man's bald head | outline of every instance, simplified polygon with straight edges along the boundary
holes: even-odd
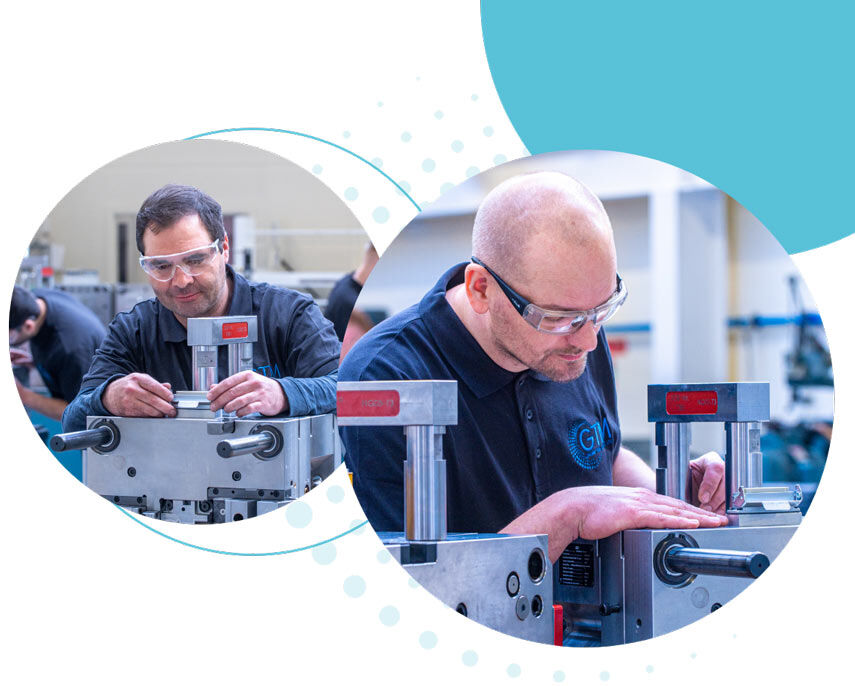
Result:
[[[569,176],[556,172],[539,172],[514,177],[502,183],[489,193],[478,208],[474,222],[472,244],[473,254],[501,274],[516,274],[528,279],[536,265],[527,264],[525,257],[529,242],[535,239],[552,244],[557,241],[579,252],[580,260],[590,251],[609,250],[614,251],[611,225],[601,202],[588,188]]]

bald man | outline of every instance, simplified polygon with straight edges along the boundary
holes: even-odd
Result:
[[[340,367],[340,380],[453,379],[458,381],[458,425],[447,428],[442,448],[447,465],[448,527],[450,532],[548,533],[552,561],[576,538],[599,539],[628,528],[688,528],[724,525],[724,464],[714,453],[691,463],[698,506],[655,494],[655,474],[640,458],[621,446],[612,363],[601,324],[617,311],[627,294],[617,272],[612,228],[601,202],[586,187],[566,175],[548,172],[514,177],[495,188],[480,205],[473,224],[473,260],[450,268],[420,302],[374,328],[350,352]],[[407,453],[401,428],[350,427],[342,429],[347,462],[354,476],[354,488],[372,527],[383,532],[403,530],[403,460]]]

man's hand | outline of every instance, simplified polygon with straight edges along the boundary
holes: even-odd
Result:
[[[11,364],[14,366],[33,366],[33,360],[30,354],[23,350],[15,348],[10,348],[10,354]]]
[[[108,384],[102,395],[102,403],[111,415],[126,417],[171,417],[176,415],[176,410],[171,404],[173,394],[169,383],[161,383],[149,375],[142,373],[132,373]]]
[[[720,514],[725,514],[726,500],[725,463],[716,452],[709,452],[689,463],[692,483],[692,496],[693,502],[703,509]]]
[[[499,533],[549,534],[549,557],[554,562],[569,543],[577,538],[593,540],[606,537],[626,529],[643,528],[665,528],[692,529],[700,527],[717,527],[727,524],[727,519],[679,500],[658,494],[642,487],[591,486],[565,489],[550,496],[521,515]]]
[[[246,370],[233,375],[213,386],[209,391],[207,396],[211,403],[211,410],[216,411],[223,408],[226,412],[234,412],[239,418],[257,412],[266,415],[277,415],[288,410],[289,406],[287,398],[281,385],[274,379],[263,376],[253,371]]]

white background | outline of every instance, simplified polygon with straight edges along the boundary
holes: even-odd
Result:
[[[96,683],[275,681],[334,683],[435,683],[444,679],[482,683],[551,683],[559,670],[567,683],[695,683],[845,680],[851,634],[849,515],[853,474],[851,455],[851,305],[846,275],[855,254],[855,236],[796,258],[826,323],[837,383],[835,435],[821,489],[799,533],[764,577],[718,613],[678,633],[633,646],[578,651],[524,643],[474,625],[438,603],[385,558],[370,530],[340,538],[325,548],[268,557],[239,557],[199,551],[152,533],[78,484],[58,466],[34,434],[14,393],[9,367],[0,365],[5,442],[0,510],[4,549],[2,572],[2,671],[7,683],[65,681]],[[228,127],[273,127],[303,132],[341,144],[368,159],[379,158],[387,174],[408,184],[418,204],[435,199],[444,183],[460,183],[470,171],[525,152],[502,110],[484,59],[477,3],[339,3],[173,2],[36,4],[5,9],[0,54],[4,68],[2,293],[10,293],[16,268],[33,233],[59,199],[84,176],[120,155],[152,144]],[[262,552],[295,548],[337,535],[364,520],[341,470],[300,504],[257,520],[202,529],[157,523],[161,532],[220,550]],[[343,197],[348,186],[360,193],[349,205],[381,249],[416,211],[376,170],[328,146],[284,134],[248,132],[226,137],[282,153],[308,169],[321,164],[321,178]],[[386,607],[394,607],[400,619],[388,627],[379,618]],[[425,631],[436,635],[434,648],[420,645]],[[463,665],[464,651],[477,653],[475,666]],[[436,169],[424,172],[423,160],[433,159]]]

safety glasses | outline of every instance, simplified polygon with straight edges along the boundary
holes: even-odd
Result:
[[[533,304],[514,290],[483,262],[472,256],[471,261],[485,269],[495,280],[513,306],[528,324],[538,331],[545,333],[558,335],[579,332],[589,320],[596,328],[613,316],[625,301],[628,293],[622,280],[618,274],[615,293],[604,303],[587,311],[559,311],[546,309]]]
[[[171,280],[174,276],[176,267],[181,269],[187,276],[197,276],[203,273],[220,250],[220,238],[209,245],[173,254],[156,256],[140,256],[139,261],[142,269],[150,276],[156,280],[165,282]]]

